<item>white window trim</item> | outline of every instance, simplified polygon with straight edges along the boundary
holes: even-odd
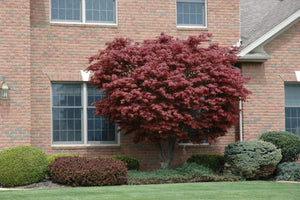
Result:
[[[180,142],[178,143],[180,147],[181,146],[210,146],[210,143],[206,142],[200,143],[194,143],[191,141],[187,141],[189,142]]]
[[[197,144],[199,143],[188,142],[190,143],[178,143],[179,146],[210,146],[210,144],[208,143],[203,143]]]
[[[81,0],[82,2],[82,22],[63,21],[55,20],[53,21],[51,18],[52,13],[51,10],[51,0],[49,0],[49,20],[51,24],[59,24],[82,25],[82,24],[87,25],[103,25],[114,26],[118,25],[118,5],[118,0],[115,0],[115,23],[97,22],[86,22],[86,6],[85,1],[87,0]]]
[[[63,142],[54,142],[53,139],[53,117],[52,110],[53,100],[52,96],[53,96],[52,90],[52,81],[50,90],[51,100],[50,99],[51,107],[51,147],[79,147],[98,146],[120,146],[120,133],[116,124],[116,131],[117,143],[113,144],[112,143],[98,142],[89,142],[88,144],[87,124],[87,82],[81,82],[83,91],[82,96],[82,100],[83,104],[82,109],[83,107],[83,117],[82,126],[83,124],[82,131],[82,136],[83,140],[80,142],[71,142],[67,143]],[[79,83],[77,82],[53,82],[54,83],[70,83],[68,84],[75,83]]]
[[[208,22],[207,17],[208,19],[207,10],[207,0],[205,0],[204,5],[205,3],[204,7],[205,5],[205,23],[204,27],[203,25],[178,25],[177,22],[178,22],[177,17],[177,0],[176,1],[176,27],[179,28],[183,28],[196,29],[203,28],[207,28],[207,20]]]

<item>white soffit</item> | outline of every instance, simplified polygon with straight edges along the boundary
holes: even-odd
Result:
[[[300,71],[295,71],[296,77],[298,82],[300,82]]]
[[[300,17],[300,10],[297,11],[289,17],[276,26],[266,33],[243,49],[241,51],[238,56],[244,56],[256,48],[263,44],[270,39],[271,39],[282,31],[288,28],[292,25],[297,22],[297,21]]]
[[[90,73],[90,71],[82,70],[80,70],[83,82],[84,81],[89,81]]]

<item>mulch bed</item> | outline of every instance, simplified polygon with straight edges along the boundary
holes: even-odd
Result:
[[[34,189],[52,189],[66,187],[70,187],[72,186],[63,185],[55,183],[48,179],[44,179],[43,181],[24,186],[10,187],[6,187],[0,186],[0,190],[17,190]]]

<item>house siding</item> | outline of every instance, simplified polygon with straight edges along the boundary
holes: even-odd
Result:
[[[22,145],[30,145],[31,121],[30,123],[31,107],[31,99],[30,95],[31,91],[30,66],[30,52],[31,48],[30,43],[30,2],[22,0],[8,1],[1,0],[0,3],[0,83],[5,78],[6,81],[11,88],[9,92],[10,100],[0,100],[0,149],[2,149],[13,146]]]
[[[182,28],[176,27],[176,0],[167,0],[163,1],[155,0],[151,1],[143,0],[117,0],[117,25],[66,24],[50,22],[50,0],[17,0],[12,3],[8,0],[1,0],[0,5],[0,44],[1,58],[0,78],[5,77],[8,84],[11,88],[10,92],[9,109],[1,100],[0,139],[0,150],[11,146],[24,145],[30,145],[40,148],[48,154],[70,152],[91,157],[118,154],[124,154],[136,157],[140,160],[142,169],[151,169],[159,167],[157,152],[153,145],[144,143],[134,144],[129,136],[120,135],[120,146],[51,146],[51,139],[52,113],[51,106],[51,81],[63,81],[72,82],[81,81],[80,71],[88,66],[88,57],[97,53],[99,49],[105,48],[105,42],[111,41],[117,37],[126,37],[131,38],[135,41],[140,41],[158,36],[162,32],[180,38],[185,38],[190,35],[197,35],[208,32],[213,34],[213,41],[228,46],[237,43],[240,37],[239,0],[228,1],[224,0],[207,0],[207,28]],[[233,128],[226,136],[218,138],[216,142],[209,146],[177,146],[173,165],[183,164],[189,155],[197,153],[223,153],[224,148],[227,144],[235,141],[237,133]]]
[[[280,131],[285,130],[285,108],[284,85],[286,83],[296,82],[295,70],[300,70],[299,62],[300,48],[300,22],[298,22],[267,44],[266,44],[264,48],[271,58],[264,63],[259,63],[255,64],[251,63],[243,63],[243,70],[244,76],[248,76],[252,78],[246,87],[252,91],[247,102],[243,104],[244,134],[244,140],[257,140],[261,134],[268,131]]]

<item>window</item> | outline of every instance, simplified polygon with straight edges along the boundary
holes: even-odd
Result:
[[[51,0],[51,22],[57,22],[90,23],[95,23],[116,24],[116,0]]]
[[[99,117],[94,114],[95,108],[91,103],[98,101],[104,96],[91,86],[86,83],[81,84],[77,83],[76,84],[66,83],[52,83],[52,123],[53,136],[52,138],[53,144],[118,144],[118,139],[115,125],[106,121],[105,117]]]
[[[285,117],[286,131],[291,132],[299,136],[300,136],[300,84],[286,84],[285,87]]]
[[[177,0],[177,25],[180,26],[206,26],[206,5],[205,0]]]

